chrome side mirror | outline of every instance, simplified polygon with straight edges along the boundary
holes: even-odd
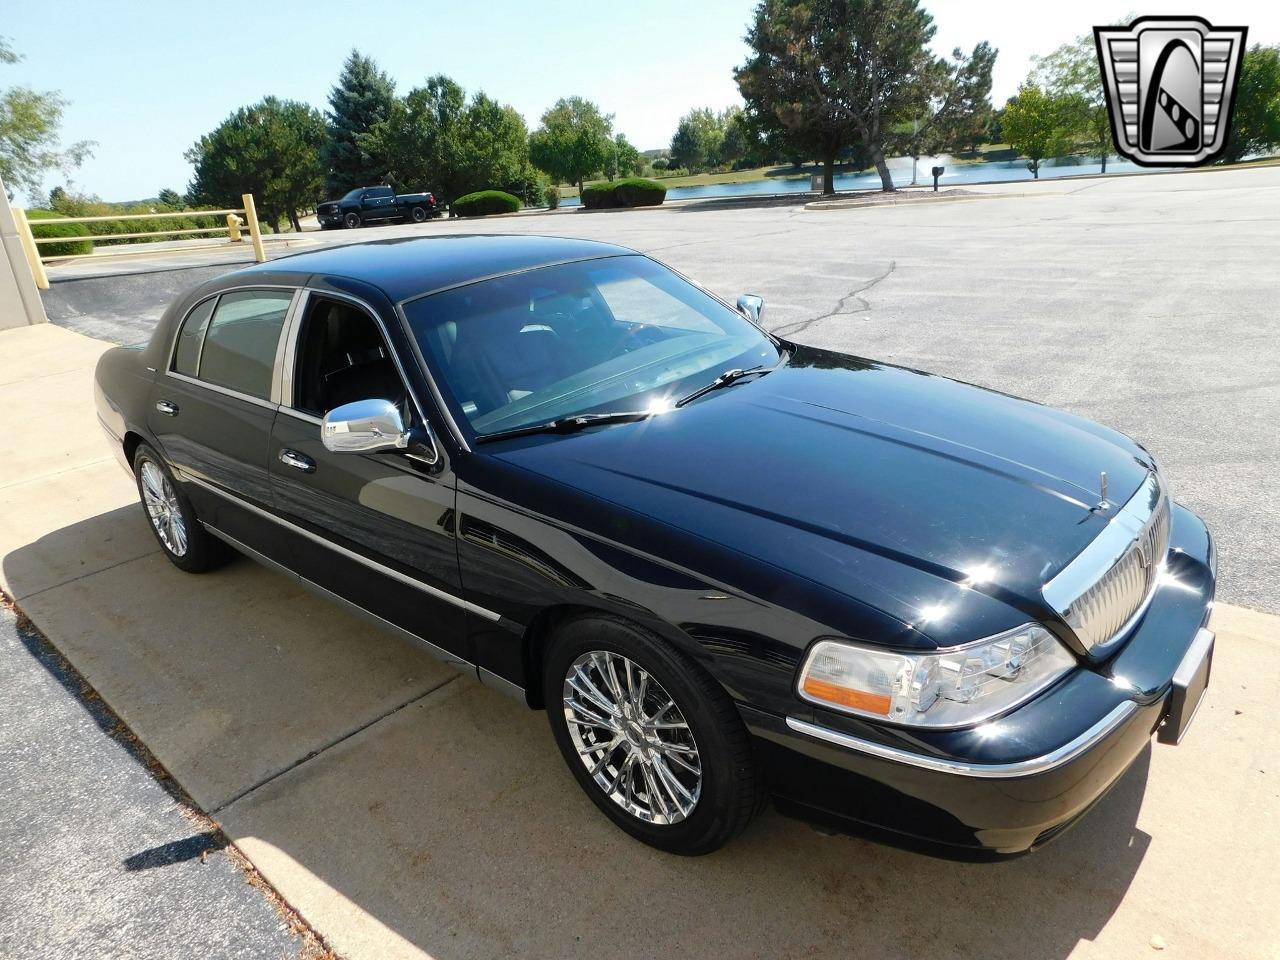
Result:
[[[760,323],[764,301],[761,296],[749,294],[743,294],[737,299],[736,306],[739,312],[756,323]]]
[[[321,430],[322,442],[328,451],[340,453],[367,453],[408,448],[410,440],[410,433],[397,406],[389,401],[369,399],[345,404],[328,412],[323,419]]]

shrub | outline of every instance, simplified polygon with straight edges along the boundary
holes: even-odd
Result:
[[[43,210],[28,210],[27,214],[28,220],[32,222],[32,233],[35,238],[58,237],[90,237],[90,230],[84,224],[40,224],[35,222],[44,219],[59,218],[65,215],[55,211]],[[71,240],[61,243],[38,244],[37,248],[42,256],[87,255],[93,253],[94,245],[92,240]]]
[[[659,205],[664,202],[667,188],[662,184],[652,180],[641,178],[629,178],[618,181],[614,186],[614,193],[620,205],[628,207],[633,207]]]
[[[666,187],[654,181],[641,178],[628,178],[613,182],[605,182],[584,186],[582,193],[582,205],[587,209],[601,209],[658,205],[665,200]]]
[[[521,202],[517,197],[505,192],[496,190],[486,190],[468,194],[452,202],[451,209],[453,215],[463,217],[517,212],[521,207]]]
[[[550,184],[545,187],[544,194],[544,200],[549,209],[553,210],[557,209],[560,203],[560,194],[558,185]]]
[[[601,209],[618,207],[620,204],[614,192],[616,184],[612,182],[603,182],[595,184],[585,185],[581,192],[581,202],[583,207],[587,209]]]

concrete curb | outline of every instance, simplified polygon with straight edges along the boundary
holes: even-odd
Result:
[[[993,194],[973,193],[962,191],[952,193],[920,196],[916,195],[901,195],[897,192],[874,197],[860,197],[845,199],[811,201],[803,206],[806,211],[820,212],[824,211],[872,207],[906,205],[981,199],[1006,196],[1005,194]]]

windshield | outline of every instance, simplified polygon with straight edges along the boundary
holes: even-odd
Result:
[[[405,312],[415,338],[456,419],[480,437],[580,414],[662,408],[728,369],[775,365],[780,355],[772,341],[742,316],[653,260],[637,255],[605,258],[546,267],[463,286],[405,303]]]

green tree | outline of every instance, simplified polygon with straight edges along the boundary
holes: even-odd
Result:
[[[356,187],[380,184],[388,176],[387,157],[369,153],[369,134],[376,126],[389,118],[396,102],[394,84],[387,74],[379,70],[376,62],[353,49],[345,62],[337,84],[330,92],[326,139],[322,159],[325,171],[325,188],[330,196],[338,196]]]
[[[274,229],[278,229],[281,217],[287,215],[294,230],[300,230],[299,211],[313,205],[325,182],[320,154],[325,142],[325,118],[314,108],[299,102],[268,97],[256,105],[239,109],[190,148],[184,156],[195,168],[195,175],[186,197],[192,205],[239,206],[241,194],[252,193],[261,218]]]
[[[1026,83],[1019,90],[1018,94],[1008,100],[1002,116],[1002,131],[1004,140],[1020,155],[1027,158],[1027,167],[1037,180],[1041,161],[1066,154],[1072,146],[1072,127],[1075,104],[1068,98],[1051,95],[1032,83]]]
[[[522,117],[513,107],[500,104],[480,91],[468,103],[466,91],[451,78],[437,74],[396,102],[389,117],[374,127],[363,142],[367,153],[386,157],[391,182],[411,191],[432,189],[442,203],[451,203],[459,197],[483,189],[498,189],[537,202],[541,193],[539,180],[528,159],[528,132]]]
[[[1070,137],[1101,163],[1101,169],[1105,174],[1107,161],[1113,150],[1112,129],[1093,34],[1085,34],[1042,57],[1034,57],[1030,82],[1059,100],[1063,108],[1063,120]]]
[[[535,166],[550,176],[554,182],[576,183],[580,193],[585,179],[603,171],[611,153],[612,115],[603,115],[597,105],[580,97],[575,96],[559,100],[543,114],[540,128],[531,135],[529,144],[530,158]]]
[[[720,165],[720,156],[725,134],[725,119],[710,108],[695,108],[681,118],[670,145],[670,157],[677,166],[686,168],[692,172],[697,172]]]
[[[885,191],[894,187],[885,158],[885,146],[897,124],[922,115],[946,117],[965,98],[956,87],[977,87],[979,78],[970,75],[995,54],[984,44],[951,64],[935,56],[929,49],[935,30],[931,16],[914,0],[761,0],[746,39],[753,53],[735,75],[745,101],[766,121],[786,131],[786,152],[816,155],[824,165],[824,193],[833,193],[834,165],[840,154],[857,141],[879,173]]]
[[[1237,162],[1247,156],[1272,152],[1280,143],[1280,47],[1255,45],[1244,54],[1234,105],[1231,125],[1222,162]]]
[[[542,184],[529,159],[528,132],[523,118],[513,106],[500,104],[480,91],[472,97],[465,113],[459,152],[456,160],[458,178],[467,192],[494,189],[521,197],[524,202],[531,205],[541,202]]]
[[[470,191],[469,180],[461,175],[457,161],[465,131],[466,93],[460,85],[447,76],[437,75],[429,78],[423,86],[414,88],[401,100],[395,101],[388,117],[377,124],[365,136],[364,147],[368,152],[386,157],[389,179],[402,190],[433,190],[441,202],[448,203]]]
[[[166,188],[159,191],[157,198],[158,203],[162,206],[172,210],[179,211],[185,209],[185,204],[181,195],[171,189]]]
[[[34,198],[42,194],[44,175],[51,170],[67,171],[79,165],[92,154],[93,141],[80,141],[61,148],[59,131],[67,101],[56,92],[41,92],[21,86],[0,89],[0,178],[6,185],[7,190],[24,189]],[[0,64],[14,64],[23,59],[8,44],[4,38],[0,38]]]
[[[614,136],[610,156],[606,164],[606,175],[610,181],[619,176],[639,176],[645,171],[645,161],[639,151],[631,144],[623,133],[619,133]]]

